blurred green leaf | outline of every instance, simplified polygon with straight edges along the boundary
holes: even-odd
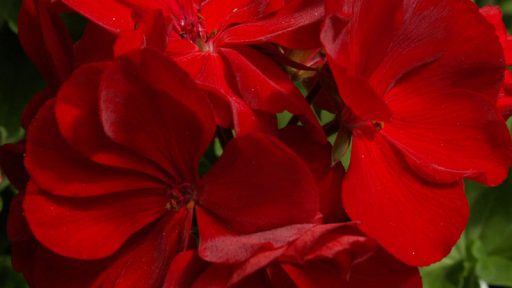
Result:
[[[476,267],[476,274],[483,280],[487,283],[494,285],[498,285],[503,286],[512,287],[512,261],[498,256],[492,256],[480,259],[479,260]]]
[[[6,23],[13,32],[17,32],[17,17],[20,5],[21,5],[21,0],[1,0],[0,3],[0,29]]]
[[[23,108],[34,94],[43,87],[43,81],[37,71],[24,54],[16,35],[11,30],[4,26],[0,31],[0,55],[2,55],[2,59],[0,67],[0,127],[0,134],[2,134],[2,143],[7,141],[11,142],[16,140],[23,134],[20,125],[20,120]]]
[[[10,257],[6,256],[0,256],[0,287],[5,288],[18,288],[27,287],[23,278],[19,273],[13,272],[11,265]]]

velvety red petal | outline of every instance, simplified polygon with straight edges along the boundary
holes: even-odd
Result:
[[[221,55],[217,53],[207,53],[200,51],[196,52],[192,52],[185,55],[178,56],[175,58],[177,63],[185,70],[189,73],[192,78],[203,88],[211,90],[216,90],[226,97],[236,97],[236,91],[233,91],[232,87],[236,87],[236,83],[229,74],[225,59],[223,59]]]
[[[218,32],[232,24],[247,22],[261,17],[265,11],[265,8],[268,4],[268,2],[277,2],[274,0],[270,1],[264,0],[212,0],[204,2],[201,8],[201,15],[203,16],[206,29],[210,33],[214,31]]]
[[[231,70],[231,74],[236,80],[239,92],[246,103],[253,109],[274,113],[286,111],[295,114],[304,116],[304,125],[314,133],[317,137],[321,139],[323,135],[317,120],[308,104],[297,88],[293,83],[287,74],[282,71],[278,65],[262,54],[248,47],[237,47],[236,50],[226,48],[222,49],[222,53],[227,59]]]
[[[113,47],[116,40],[116,35],[93,22],[89,22],[86,26],[82,36],[76,43],[74,46],[74,61],[75,67],[88,63],[91,63],[105,61],[112,59],[114,55]]]
[[[261,111],[252,110],[240,97],[237,85],[236,77],[233,77],[232,72],[228,67],[226,60],[221,54],[211,53],[196,52],[176,58],[179,65],[188,72],[201,88],[208,92],[210,102],[212,105],[218,124],[224,127],[228,127],[232,123],[237,134],[240,135],[249,132],[267,132],[271,133],[275,132],[277,125],[274,115],[264,115],[268,114]]]
[[[176,62],[195,80],[198,85],[207,92],[218,124],[224,127],[229,127],[232,122],[232,113],[230,107],[230,99],[239,97],[232,87],[236,87],[236,83],[229,73],[225,60],[218,53],[206,53],[202,52],[192,52],[175,58]]]
[[[361,230],[377,240],[382,246],[399,259],[409,264],[422,266],[438,261],[448,254],[453,246],[457,241],[467,222],[469,210],[461,182],[443,185],[428,182],[414,173],[401,154],[384,139],[379,133],[375,131],[373,135],[356,134],[353,138],[351,161],[343,185],[343,201],[347,212],[353,221],[359,222]]]
[[[482,97],[464,90],[431,91],[425,87],[404,82],[404,84],[396,86],[388,95],[388,104],[393,112],[393,119],[382,128],[383,135],[396,145],[399,149],[415,160],[420,171],[433,179],[446,178],[446,174],[453,174],[452,180],[462,177],[469,177],[490,185],[496,185],[502,182],[508,175],[509,166],[512,162],[512,148],[509,132],[503,120],[496,110],[493,103]],[[433,167],[429,173],[429,167]]]
[[[227,287],[227,282],[229,278],[232,273],[232,266],[228,265],[210,265],[205,271],[196,277],[197,278],[191,286],[191,288],[222,288]]]
[[[31,124],[27,134],[25,165],[32,179],[42,188],[52,194],[74,196],[89,196],[128,190],[163,187],[162,183],[152,177],[129,170],[117,169],[107,167],[91,161],[79,154],[68,145],[61,135],[55,118],[54,107],[56,103],[52,100],[41,108],[37,116]]]
[[[210,265],[200,258],[196,250],[189,250],[176,255],[173,259],[169,267],[166,278],[164,282],[163,288],[170,288],[193,287],[193,285],[202,273]]]
[[[32,254],[26,259],[31,265],[30,270],[25,270],[24,275],[31,287],[49,288],[62,287],[68,287],[85,288],[92,287],[95,279],[101,271],[107,267],[105,261],[100,260],[88,261],[83,261],[65,257],[55,254],[33,239],[35,249]],[[15,249],[25,249],[28,247],[19,247]]]
[[[313,224],[302,224],[290,225],[260,232],[242,235],[236,231],[229,230],[229,224],[224,221],[220,220],[209,212],[201,208],[197,208],[197,216],[200,236],[199,255],[204,259],[211,262],[226,264],[243,262],[259,252],[273,250],[280,248],[299,237],[313,226]]]
[[[18,32],[22,46],[29,57],[41,72],[50,85],[56,85],[65,80],[72,68],[72,41],[60,17],[52,7],[51,1],[47,0],[42,1],[24,0],[20,10],[19,17]]]
[[[316,179],[320,194],[320,211],[323,217],[323,223],[337,223],[343,220],[346,216],[342,207],[341,192],[340,194],[342,180],[345,173],[343,165],[339,162],[333,165],[331,158],[331,145],[327,142],[321,142],[312,137],[304,127],[298,126],[289,126],[279,131],[279,138],[285,143],[299,156],[303,159]]]
[[[509,41],[510,43],[508,32],[505,25],[503,21],[503,14],[500,7],[491,5],[486,5],[480,9],[480,12],[487,20],[490,23],[494,26],[496,33],[504,50],[504,53],[507,65],[512,65],[512,45],[509,45]]]
[[[321,46],[320,37],[319,37],[321,29],[322,21],[317,21],[310,24],[304,26],[298,29],[295,29],[289,32],[283,33],[276,36],[272,38],[271,42],[276,43],[281,46],[293,49],[307,50],[308,49],[317,49]]]
[[[133,30],[125,30],[120,33],[117,39],[114,47],[115,55],[118,56],[128,53],[134,50],[138,50],[146,48],[154,49],[158,51],[165,51],[168,43],[169,31],[169,19],[164,17],[162,10],[148,10],[141,13],[140,19],[137,19],[137,29]]]
[[[51,195],[41,190],[31,182],[28,186],[23,205],[24,211],[28,222],[37,239],[50,249],[64,256],[82,259],[96,259],[111,255],[134,233],[155,220],[167,211],[165,207],[167,202],[165,190],[137,190],[114,194],[87,198],[68,198]]]
[[[416,86],[419,90],[442,91],[462,89],[477,93],[495,102],[503,76],[504,68],[503,50],[492,27],[479,12],[475,4],[470,2],[458,0],[448,2],[439,0],[419,1],[404,1],[404,12],[403,21],[389,48],[386,56],[373,76],[372,83],[385,82],[377,85],[391,87],[401,79],[394,77],[390,77],[390,73],[402,77],[402,81]],[[427,61],[433,62],[408,73],[406,72],[412,68],[411,64],[416,66]],[[465,29],[460,29],[460,23],[465,23]],[[393,66],[397,67],[390,70]]]
[[[203,187],[199,196],[199,205],[214,215],[232,231],[243,234],[254,233],[294,224],[312,223],[318,213],[318,192],[315,181],[308,168],[304,162],[284,145],[275,138],[261,134],[252,134],[235,138],[228,144],[222,156],[202,180]],[[284,209],[288,213],[281,213]],[[263,219],[260,215],[267,215]]]
[[[127,242],[123,247],[114,257],[110,258],[108,266],[96,280],[93,287],[117,287],[121,288],[142,287],[163,287],[167,277],[174,276],[168,274],[172,261],[177,254],[185,250],[190,233],[192,218],[191,210],[186,209],[182,209],[175,214],[168,215],[162,218],[152,225],[141,231]]]
[[[133,30],[134,26],[131,16],[131,9],[120,1],[114,0],[99,1],[79,0],[63,0],[64,3],[82,15],[88,18],[92,21],[116,33],[126,29]]]
[[[346,287],[346,279],[348,273],[339,267],[335,261],[325,259],[323,260],[319,260],[309,261],[301,265],[296,265],[285,263],[281,264],[283,269],[292,280],[297,287],[302,288],[329,287]]]
[[[347,222],[342,224],[332,224],[318,225],[307,231],[298,239],[289,245],[287,249],[280,258],[282,262],[292,262],[300,264],[310,260],[321,259],[329,259],[338,261],[337,258],[346,258],[344,260],[350,262],[339,264],[346,265],[343,269],[348,269],[352,261],[357,261],[373,252],[375,248],[375,243],[359,231],[354,223]],[[346,254],[341,257],[338,257],[339,254]]]
[[[343,50],[345,43],[342,36],[345,32],[348,21],[346,18],[335,15],[330,15],[326,20],[322,31],[321,38],[323,44],[326,50],[328,57],[328,62],[337,84],[339,94],[351,110],[358,116],[371,119],[384,120],[389,118],[391,114],[385,103],[372,87],[360,76],[349,70],[344,64],[344,53],[347,52]],[[351,95],[358,95],[356,98]]]
[[[347,287],[352,288],[366,288],[370,287],[375,288],[387,288],[391,287],[398,288],[421,288],[422,286],[421,276],[417,267],[412,267],[400,262],[387,253],[383,249],[379,248],[373,255],[356,264],[352,267]]]
[[[56,101],[55,108],[55,112],[60,131],[62,135],[71,146],[79,152],[88,158],[103,165],[130,169],[166,180],[166,173],[161,171],[157,164],[153,163],[147,159],[135,155],[125,148],[115,143],[107,137],[104,130],[100,119],[99,108],[99,92],[100,81],[105,71],[112,66],[107,63],[101,63],[99,64],[92,64],[81,67],[74,72],[68,80],[64,83],[59,91]]]
[[[133,54],[128,58],[123,58],[119,64],[105,72],[100,90],[100,111],[102,123],[106,133],[112,140],[157,163],[178,181],[194,182],[197,177],[199,161],[212,139],[215,129],[215,123],[207,98],[197,87],[193,80],[177,65],[161,54],[144,49],[140,54]]]
[[[286,247],[282,247],[277,249],[265,251],[258,254],[252,257],[242,264],[234,269],[228,283],[231,284],[236,284],[240,285],[246,279],[251,277],[251,275],[258,274],[258,270],[264,270],[265,267],[270,264],[278,258],[286,249]]]
[[[242,99],[238,98],[230,98],[229,101],[233,116],[233,123],[234,129],[237,135],[242,135],[248,133],[258,133],[256,132],[264,133],[269,135],[273,135],[277,134],[278,126],[276,116],[272,113],[268,113],[261,111],[251,109]]]
[[[217,40],[220,45],[231,44],[250,44],[259,43],[271,40],[271,38],[290,31],[301,28],[310,24],[321,20],[324,15],[323,1],[293,0],[288,2],[273,15],[259,21],[237,25],[222,32]]]

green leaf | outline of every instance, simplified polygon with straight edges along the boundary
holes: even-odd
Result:
[[[43,82],[38,72],[24,54],[18,40],[17,35],[4,26],[0,31],[0,55],[2,55],[2,61],[0,67],[0,128],[3,137],[2,142],[8,141],[11,142],[15,141],[23,134],[20,125],[20,120],[23,108],[34,94],[43,87]]]
[[[12,269],[11,264],[10,257],[6,256],[0,256],[0,287],[7,288],[20,288],[27,287],[21,274],[17,273]]]
[[[486,257],[479,260],[476,267],[476,273],[481,279],[490,284],[503,286],[512,287],[512,261],[498,256],[489,256],[491,257]]]
[[[21,5],[21,0],[1,0],[0,2],[0,27],[4,26],[2,24],[6,23],[12,31],[16,33],[17,31],[17,17],[20,5]]]

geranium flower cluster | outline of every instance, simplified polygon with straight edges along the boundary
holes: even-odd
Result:
[[[509,41],[497,7],[478,8],[469,0],[74,0],[24,0],[19,18],[19,37],[27,54],[43,75],[48,85],[27,106],[22,121],[27,133],[23,142],[3,146],[0,152],[2,167],[20,191],[10,208],[9,230],[14,266],[35,287],[422,287],[418,268],[438,261],[448,254],[464,229],[469,213],[463,185],[464,178],[495,186],[506,178],[512,161],[511,139],[505,121],[512,113]],[[81,38],[73,40],[60,16],[76,12],[88,20]],[[350,152],[350,164],[344,168],[339,159]],[[286,112],[294,115],[287,121],[278,121]]]

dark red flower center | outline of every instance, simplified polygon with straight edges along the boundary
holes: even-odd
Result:
[[[346,127],[348,131],[352,131],[356,129],[367,130],[369,129],[375,131],[381,131],[384,127],[384,121],[378,121],[362,118],[356,115],[349,109],[344,109],[342,113],[341,122],[344,127]]]
[[[179,19],[174,19],[173,24],[175,31],[184,39],[190,40],[190,41],[199,45],[207,41],[206,32],[203,21],[198,17],[191,16],[193,17],[183,17]]]
[[[194,185],[186,183],[168,189],[167,192],[168,201],[165,207],[168,210],[177,211],[181,209],[182,207],[186,206],[193,205],[195,199],[197,194],[197,191]]]

